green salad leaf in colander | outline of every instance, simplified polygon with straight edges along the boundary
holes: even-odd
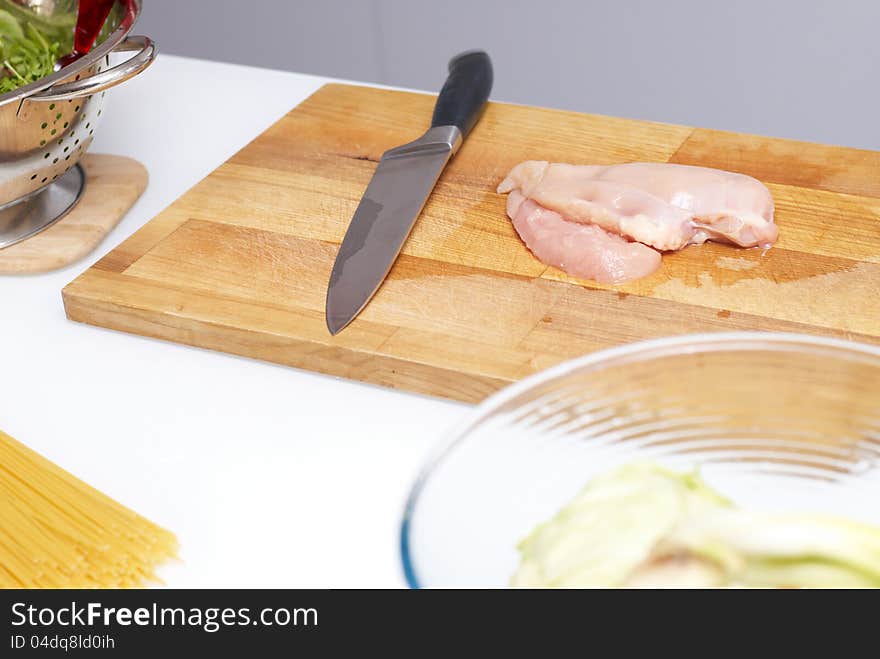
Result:
[[[66,31],[63,25],[37,24],[36,20],[17,18],[9,11],[0,8],[0,95],[9,92],[52,74],[59,56],[65,52],[63,42]]]

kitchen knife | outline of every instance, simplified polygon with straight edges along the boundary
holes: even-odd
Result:
[[[478,120],[487,102],[494,81],[490,57],[483,51],[470,51],[454,57],[449,64],[449,74],[435,105],[431,128],[418,139],[384,153],[351,221],[338,252],[329,282],[326,300],[326,320],[329,331],[333,336],[347,326],[363,309],[378,289],[390,270],[444,168]]]

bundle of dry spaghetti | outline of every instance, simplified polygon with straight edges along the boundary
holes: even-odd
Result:
[[[135,587],[158,581],[154,571],[158,564],[176,555],[177,542],[173,534],[159,527],[96,490],[0,431],[0,588]]]

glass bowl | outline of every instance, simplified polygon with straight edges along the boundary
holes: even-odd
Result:
[[[406,504],[401,535],[402,562],[407,581],[411,587],[504,587],[518,564],[517,542],[572,499],[593,476],[632,461],[650,460],[682,471],[697,466],[707,481],[738,504],[755,509],[828,512],[880,525],[880,348],[840,340],[792,334],[742,332],[680,336],[627,345],[572,360],[510,386],[480,404],[420,472]]]

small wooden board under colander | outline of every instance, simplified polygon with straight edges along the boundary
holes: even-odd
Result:
[[[119,222],[144,191],[148,181],[148,173],[144,166],[131,158],[99,154],[86,154],[80,162],[86,174],[86,188],[75,208],[51,227],[22,242],[0,250],[0,274],[20,274],[44,272],[58,269],[75,262],[93,251]]]
[[[431,120],[434,96],[332,84],[318,91],[63,290],[66,313],[75,320],[394,387],[475,402],[498,388],[541,369],[597,349],[647,338],[693,332],[749,329],[806,332],[880,343],[880,153],[876,152],[506,104],[493,104],[445,170],[390,275],[371,303],[347,329],[331,338],[323,321],[326,287],[339,243],[383,151],[419,137]],[[511,166],[527,158],[574,163],[673,162],[714,167],[751,174],[767,184],[775,199],[780,242],[766,253],[710,243],[665,256],[661,268],[649,277],[617,287],[570,279],[537,261],[519,240],[505,213],[505,198],[494,190]]]

